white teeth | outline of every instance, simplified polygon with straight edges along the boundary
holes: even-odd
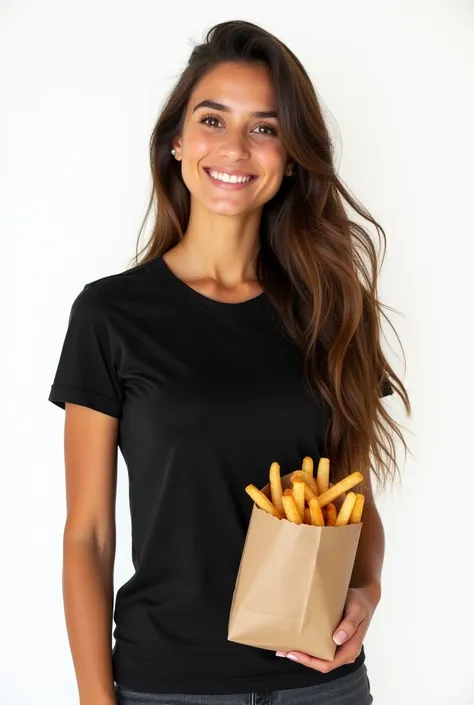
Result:
[[[248,176],[242,177],[234,175],[230,175],[226,173],[221,173],[213,170],[209,170],[209,174],[214,178],[220,180],[224,182],[235,183],[239,183],[246,182],[250,181],[252,177]]]

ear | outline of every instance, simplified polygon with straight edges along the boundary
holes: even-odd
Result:
[[[177,160],[181,160],[182,141],[180,137],[176,138],[172,141],[172,148],[176,150],[175,159]]]
[[[290,160],[287,164],[285,170],[285,175],[288,176],[292,176],[294,172],[294,164],[293,160]]]

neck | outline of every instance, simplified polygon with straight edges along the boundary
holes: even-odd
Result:
[[[243,215],[236,216],[222,215],[211,212],[198,204],[192,198],[191,205],[191,212],[184,238],[175,249],[182,262],[186,261],[191,264],[196,273],[216,280],[225,282],[229,285],[236,284],[256,278],[256,260],[260,245],[259,233],[262,209],[258,209]]]

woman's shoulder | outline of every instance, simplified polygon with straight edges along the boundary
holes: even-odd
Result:
[[[73,308],[88,312],[109,310],[123,303],[131,304],[135,297],[143,295],[147,290],[147,286],[156,287],[156,279],[150,275],[154,267],[154,260],[148,260],[132,267],[102,276],[84,283],[82,290],[77,295],[73,302]]]

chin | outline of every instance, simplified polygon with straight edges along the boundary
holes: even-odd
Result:
[[[217,215],[221,215],[234,216],[243,215],[249,212],[249,210],[253,210],[252,208],[244,207],[237,205],[239,204],[225,203],[216,204],[210,203],[203,203],[207,210]]]

